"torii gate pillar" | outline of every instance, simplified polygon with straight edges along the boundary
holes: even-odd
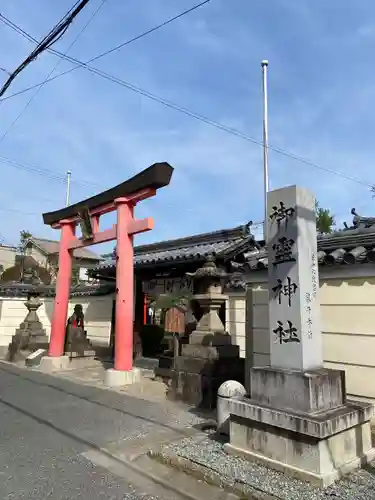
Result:
[[[61,210],[43,215],[44,222],[55,228],[61,229],[61,235],[59,253],[59,269],[57,279],[48,358],[43,358],[43,364],[51,368],[61,368],[70,361],[64,354],[65,339],[72,269],[72,254],[74,249],[117,239],[116,288],[115,356],[114,369],[106,371],[106,381],[108,385],[120,385],[131,383],[139,377],[139,372],[133,370],[133,340],[134,288],[133,235],[150,230],[154,227],[153,219],[149,218],[138,220],[134,219],[134,208],[137,203],[156,194],[157,189],[168,185],[174,170],[168,163],[157,163],[118,186],[93,197]],[[110,229],[99,232],[100,215],[117,210],[117,223]],[[89,237],[76,238],[75,233],[76,226],[82,219],[83,212],[89,221],[90,231]]]

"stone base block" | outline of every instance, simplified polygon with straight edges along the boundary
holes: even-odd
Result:
[[[168,398],[172,400],[179,400],[197,407],[212,409],[216,407],[218,390],[221,385],[229,379],[236,380],[242,384],[244,373],[242,360],[234,359],[228,360],[220,360],[221,366],[216,367],[216,369],[211,371],[202,368],[202,371],[193,371],[175,370],[171,371],[172,375],[171,384],[167,394]],[[196,366],[199,367],[199,362]]]
[[[232,337],[228,333],[222,332],[214,332],[210,330],[203,331],[201,330],[196,330],[191,333],[189,338],[189,342],[191,345],[214,346],[227,346],[232,344]]]
[[[41,349],[46,350],[48,353],[49,346],[49,342],[41,342],[36,343],[32,342],[34,343],[29,343],[27,351],[34,352]]]
[[[323,368],[304,372],[282,369],[271,367],[255,367],[250,370],[250,382],[251,400],[260,404],[280,408],[308,413],[312,413],[331,410],[340,407],[344,403],[345,393],[345,372],[340,370],[335,370]]]
[[[71,352],[68,354],[70,358],[93,358],[96,356],[96,352],[94,350],[90,349],[85,349],[85,350],[78,352]]]
[[[168,381],[173,377],[174,371],[173,369],[155,367],[154,372],[154,376],[156,380],[163,381],[167,382]]]
[[[181,349],[181,357],[198,358],[198,359],[213,360],[221,358],[239,358],[239,346],[235,345],[215,346],[209,346],[189,344],[184,344]]]
[[[131,371],[126,371],[111,369],[106,370],[104,378],[104,382],[106,386],[113,387],[119,387],[136,383],[141,381],[141,369],[134,367]]]
[[[232,399],[230,423],[230,443],[226,445],[226,451],[258,462],[289,475],[311,482],[320,486],[327,486],[346,474],[375,458],[375,451],[372,447],[370,422],[374,409],[372,404],[349,401],[339,409],[314,415],[294,412],[259,405],[244,398],[240,400]]]
[[[46,349],[38,349],[32,353],[27,357],[25,361],[25,365],[28,367],[32,367],[40,365],[41,361],[41,359],[47,355],[47,353]]]
[[[61,370],[68,369],[70,365],[70,361],[69,357],[64,355],[65,356],[55,357],[45,356],[41,358],[40,363],[40,370],[48,373],[49,372],[57,371]]]

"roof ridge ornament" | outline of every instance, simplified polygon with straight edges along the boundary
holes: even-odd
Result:
[[[357,213],[355,208],[351,208],[351,213],[353,216],[353,226],[350,228],[345,223],[344,225],[345,229],[359,229],[369,228],[375,225],[375,217],[367,217],[361,216]]]

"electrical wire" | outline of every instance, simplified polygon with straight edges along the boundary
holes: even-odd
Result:
[[[167,107],[235,136],[262,147],[264,146],[262,141],[254,138],[237,129],[225,125],[198,113],[181,106],[173,102],[158,96],[148,91],[92,66],[89,66],[90,63],[133,42],[162,27],[176,19],[207,3],[210,0],[206,0],[186,11],[168,20],[154,28],[135,37],[93,58],[86,62],[80,61],[74,58],[68,57],[68,60],[79,65],[42,82],[34,85],[0,100],[2,102],[12,97],[14,97],[46,83],[54,80],[75,70],[79,67],[83,67],[92,73],[119,85]],[[269,144],[267,149],[309,166],[357,183],[364,186],[372,188],[375,184],[364,181],[356,177],[347,175],[335,170],[320,165],[310,160],[278,147]],[[57,55],[65,58],[64,54],[56,51],[52,51]],[[25,36],[31,36],[25,32]],[[4,19],[2,15],[0,19]]]
[[[43,52],[49,48],[55,43],[64,35],[68,28],[75,18],[87,4],[90,0],[81,0],[80,2],[76,2],[74,5],[48,34],[43,39],[24,61],[13,71],[0,90],[0,98],[10,86],[15,78],[32,62]]]
[[[8,128],[0,138],[0,143],[4,142],[3,141],[9,133],[38,94],[42,89],[48,78],[50,78],[60,64],[63,59],[61,57],[56,65],[52,69],[48,74],[45,80],[44,84],[38,87],[35,92],[31,97],[23,108],[13,121]],[[107,0],[101,0],[101,2],[97,9],[95,10],[89,19],[77,35],[64,53],[64,57],[66,57],[68,53],[78,40],[83,33],[91,23],[96,15],[103,6]],[[33,37],[30,36],[27,38],[37,42]],[[3,16],[2,17],[0,13],[0,20],[2,20]],[[11,21],[8,22],[13,25]],[[5,23],[9,26],[11,24]],[[21,32],[22,31],[20,27]]]
[[[51,170],[47,169],[23,164],[19,162],[0,155],[0,163],[7,164],[16,169],[34,173],[41,176],[57,182],[61,184],[66,184],[67,180],[65,174],[59,174]],[[102,189],[102,187],[96,184],[87,181],[76,179],[72,179],[71,182],[75,184],[79,185],[83,187],[96,188]]]
[[[162,28],[171,23],[192,12],[206,4],[207,4],[212,0],[206,0],[170,18],[158,25],[104,52],[96,56],[85,62],[83,62],[71,57],[65,58],[61,52],[51,49],[50,52],[71,62],[78,65],[51,78],[10,95],[0,99],[0,102],[4,101],[33,89],[45,83],[51,82],[58,78],[74,71],[82,67],[86,68],[90,72],[97,68],[88,67],[89,64],[118,50]],[[23,30],[17,26],[19,33],[23,32],[28,37],[33,38]],[[7,19],[0,14],[0,20]]]

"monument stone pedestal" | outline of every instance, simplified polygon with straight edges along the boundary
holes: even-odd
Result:
[[[251,372],[251,398],[231,401],[229,430],[230,442],[224,446],[228,453],[239,455],[258,462],[289,475],[309,481],[319,486],[328,486],[343,475],[375,459],[375,452],[372,447],[370,421],[373,414],[373,404],[345,400],[344,372],[333,370],[314,370],[304,373],[282,369],[264,368],[253,368]]]
[[[250,396],[230,400],[229,443],[225,445],[227,452],[243,456],[290,475],[304,479],[321,486],[327,486],[345,474],[375,458],[375,452],[372,448],[370,422],[373,412],[373,404],[350,401],[346,399],[345,372],[323,368],[322,347],[322,336],[319,326],[319,315],[316,225],[315,218],[315,198],[309,191],[294,186],[273,191],[268,194],[269,307],[271,367],[253,367],[250,371]]]
[[[191,274],[197,284],[198,292],[192,299],[198,302],[203,312],[202,316],[195,330],[189,335],[189,343],[181,346],[181,355],[176,358],[174,372],[172,377],[171,386],[168,391],[168,398],[175,400],[180,400],[198,407],[212,408],[216,406],[216,400],[217,392],[221,384],[230,378],[242,382],[243,374],[243,366],[240,361],[239,354],[239,347],[231,344],[231,336],[227,333],[218,313],[220,308],[227,299],[226,295],[222,294],[222,285],[228,275],[224,270],[217,268],[213,258],[209,258],[202,268]]]

